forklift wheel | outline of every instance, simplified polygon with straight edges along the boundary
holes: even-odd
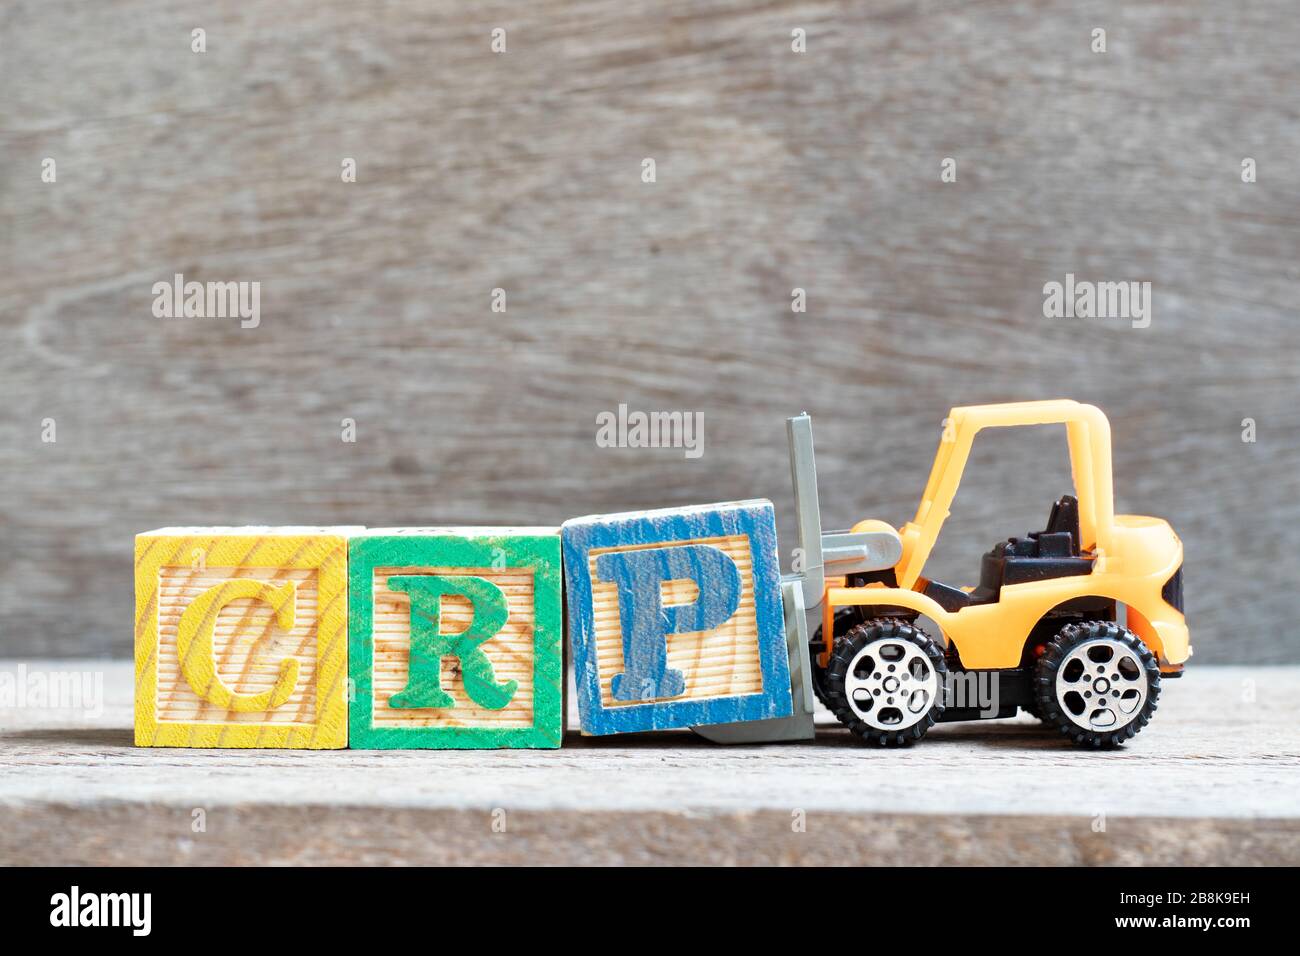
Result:
[[[819,667],[816,659],[822,651],[822,629],[819,625],[810,644],[813,651],[811,655],[812,684],[816,698],[827,708],[831,709],[826,690],[826,669]],[[858,607],[844,607],[835,610],[833,620],[833,632],[836,643],[862,617]]]
[[[837,645],[824,676],[828,706],[842,723],[863,740],[887,746],[907,745],[921,739],[943,712],[944,684],[947,672],[942,648],[917,626],[892,619],[871,619],[851,629]]]
[[[1090,621],[1065,625],[1048,644],[1035,669],[1034,697],[1042,719],[1078,744],[1098,748],[1113,747],[1135,736],[1149,721],[1156,708],[1160,690],[1160,672],[1155,656],[1134,633],[1112,622]]]

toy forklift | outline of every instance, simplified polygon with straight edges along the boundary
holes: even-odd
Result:
[[[1109,423],[1100,409],[1069,400],[952,408],[916,517],[897,531],[883,521],[865,520],[842,534],[821,532],[810,420],[806,414],[787,420],[804,570],[782,578],[797,702],[805,704],[794,718],[697,731],[723,741],[811,738],[811,690],[858,738],[889,747],[916,742],[937,722],[1013,716],[1021,708],[1084,747],[1111,747],[1131,738],[1150,722],[1164,678],[1179,677],[1192,651],[1183,612],[1182,544],[1168,523],[1158,518],[1114,514]],[[978,586],[958,589],[924,577],[924,569],[955,495],[976,435],[987,427],[1065,424],[1075,489],[1052,504],[1045,529],[999,542],[983,557]],[[822,625],[807,644],[803,607],[821,609]]]

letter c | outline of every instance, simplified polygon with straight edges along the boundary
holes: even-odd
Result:
[[[257,694],[241,694],[228,689],[216,671],[213,647],[214,630],[220,610],[235,599],[248,598],[264,601],[273,608],[277,625],[286,631],[295,625],[296,582],[290,581],[279,586],[252,579],[235,579],[210,588],[193,601],[182,614],[178,625],[177,648],[183,677],[198,696],[223,709],[236,712],[254,712],[274,709],[289,699],[298,680],[299,662],[294,657],[280,660],[279,675],[274,688]]]

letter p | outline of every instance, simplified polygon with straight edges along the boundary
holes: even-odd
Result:
[[[686,545],[600,554],[596,560],[597,579],[617,585],[625,671],[612,677],[612,695],[618,701],[638,701],[677,697],[686,692],[683,672],[667,668],[668,639],[671,635],[711,630],[725,623],[738,609],[742,585],[736,562],[721,549],[708,545]],[[690,580],[699,588],[696,600],[690,604],[662,606],[662,583],[675,580]]]

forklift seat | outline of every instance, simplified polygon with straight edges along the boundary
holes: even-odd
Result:
[[[923,592],[950,613],[969,605],[994,603],[999,599],[1002,586],[1061,577],[1090,574],[1093,566],[1092,558],[1081,551],[1079,515],[1077,498],[1066,494],[1054,503],[1045,530],[1031,533],[1025,538],[1013,537],[999,543],[983,556],[979,586],[969,592],[935,582],[928,582]]]

